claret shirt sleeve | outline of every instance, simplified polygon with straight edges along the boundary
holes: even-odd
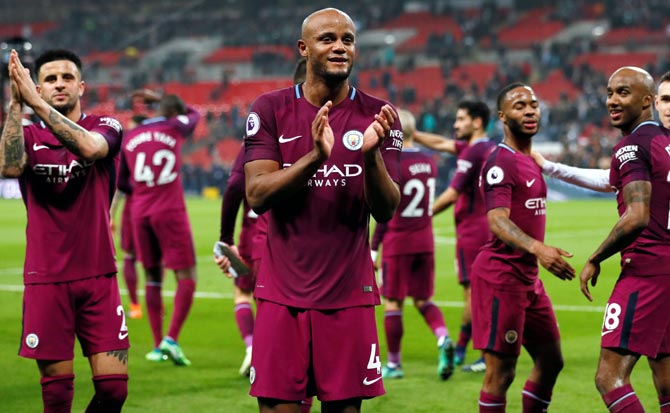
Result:
[[[516,169],[516,165],[512,156],[505,156],[505,148],[500,148],[489,157],[483,168],[481,177],[484,193],[486,207],[486,211],[497,208],[511,208],[512,193],[515,185]]]
[[[268,95],[262,95],[255,101],[247,118],[246,122],[245,147],[245,162],[261,159],[266,159],[276,161],[281,165],[281,153],[278,146],[275,113],[272,106],[272,101]]]
[[[179,115],[168,120],[168,123],[175,129],[183,136],[185,137],[193,133],[201,116],[197,110],[189,106],[187,108],[187,112],[183,115]]]
[[[99,118],[96,122],[88,131],[100,133],[108,143],[109,147],[108,157],[113,157],[118,153],[121,147],[123,132],[122,126],[119,121],[113,118],[104,116]]]

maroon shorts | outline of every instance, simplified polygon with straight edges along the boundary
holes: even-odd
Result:
[[[122,213],[120,231],[121,243],[120,245],[123,251],[131,254],[135,254],[134,242],[132,229],[132,225],[131,206],[127,201],[124,205]]]
[[[466,286],[471,284],[472,270],[472,266],[481,246],[482,245],[469,245],[457,242],[455,254],[455,263],[456,271],[458,276],[459,284]]]
[[[475,349],[481,349],[509,355],[519,355],[522,345],[541,346],[545,343],[557,342],[560,338],[557,322],[550,300],[540,280],[536,284],[534,289],[528,290],[501,289],[476,276],[472,284],[472,321],[473,345]]]
[[[74,340],[76,336],[86,357],[98,353],[129,348],[128,331],[125,315],[121,302],[116,275],[106,275],[74,281],[51,284],[33,284],[25,286],[23,306],[23,328],[19,356],[41,360],[70,360],[74,358]]]
[[[389,256],[382,256],[382,295],[388,299],[403,300],[408,296],[413,298],[426,300],[432,297],[434,292],[434,252],[427,253]]]
[[[601,335],[601,347],[626,349],[631,352],[655,358],[660,354],[670,354],[670,319],[667,312],[670,307],[670,276],[662,276],[638,277],[622,277],[616,283],[607,305],[605,312]]]
[[[251,292],[254,290],[256,279],[256,272],[258,268],[254,262],[249,256],[244,255],[240,257],[247,265],[251,267],[252,271],[249,275],[235,278],[233,280],[236,287],[243,291],[247,292]]]
[[[385,393],[381,377],[381,365],[374,306],[348,308],[339,310],[319,310],[297,309],[262,300],[257,300],[257,314],[254,331],[251,374],[251,396],[277,399],[287,401],[298,401],[315,394],[322,401],[334,401],[355,398],[371,398]]]
[[[190,225],[185,211],[167,211],[155,215],[143,217],[133,217],[133,229],[137,256],[145,268],[155,268],[161,265],[174,270],[180,270],[190,268],[195,265],[195,253]]]

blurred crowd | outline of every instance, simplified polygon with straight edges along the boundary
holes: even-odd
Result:
[[[670,2],[662,0],[563,0],[558,4],[550,0],[504,2],[485,0],[475,10],[453,7],[448,0],[418,1],[435,16],[451,16],[458,24],[460,35],[455,37],[451,32],[429,35],[423,50],[411,55],[400,55],[391,47],[375,51],[361,50],[351,82],[363,90],[383,87],[396,107],[413,107],[420,129],[450,136],[458,102],[465,99],[480,99],[486,101],[495,113],[495,99],[500,88],[511,81],[523,81],[531,84],[545,80],[549,74],[558,70],[580,92],[573,96],[564,92],[556,102],[542,102],[543,127],[536,141],[559,143],[562,150],[546,154],[549,158],[577,166],[605,168],[618,135],[608,124],[604,103],[607,75],[585,64],[573,65],[576,56],[599,51],[602,47],[593,36],[574,37],[567,41],[546,41],[534,43],[527,52],[529,59],[518,59],[518,50],[510,50],[497,38],[498,28],[512,26],[528,9],[545,7],[553,10],[547,18],[567,25],[576,21],[591,19],[602,21],[610,28],[635,27],[666,31],[668,38],[664,47],[670,47]],[[202,80],[188,63],[188,54],[182,51],[169,52],[159,61],[150,66],[140,66],[141,52],[158,48],[174,39],[218,37],[222,46],[276,45],[295,49],[301,19],[312,11],[323,6],[340,7],[354,17],[359,33],[376,28],[407,11],[408,3],[400,0],[365,0],[350,2],[318,0],[307,5],[296,0],[287,0],[271,5],[259,0],[230,1],[225,8],[217,0],[196,0],[176,3],[153,0],[139,3],[122,0],[110,3],[85,3],[64,0],[64,9],[71,12],[62,14],[58,29],[33,38],[36,48],[72,46],[82,55],[103,51],[125,51],[119,65],[125,68],[137,68],[116,95],[145,85],[174,81],[189,83]],[[231,103],[230,109],[220,113],[209,111],[203,114],[210,136],[184,147],[185,152],[207,146],[211,152],[212,166],[203,170],[196,164],[185,162],[184,181],[189,192],[199,192],[203,186],[217,186],[223,189],[229,165],[226,160],[220,160],[215,145],[221,138],[241,140],[247,108]],[[437,98],[420,102],[412,85],[397,86],[392,71],[408,73],[425,61],[438,62],[447,85]],[[495,74],[482,88],[475,83],[460,82],[451,75],[460,64],[481,60],[484,54],[496,65]],[[297,56],[281,58],[276,54],[258,52],[250,63],[261,76],[291,76]],[[670,69],[669,50],[660,50],[658,59],[644,67],[656,77]],[[225,69],[221,76],[221,86],[211,91],[210,98],[217,99],[235,74]],[[370,69],[379,70],[382,76],[371,78],[368,85],[359,81],[359,72]],[[489,136],[498,138],[503,134],[494,116],[489,127]],[[632,52],[644,46],[629,42],[620,46],[621,51]],[[97,90],[88,90],[86,104],[98,104]],[[118,98],[117,109],[128,110],[127,102]],[[94,62],[87,72],[95,74],[98,64]],[[449,158],[442,161],[448,171]]]

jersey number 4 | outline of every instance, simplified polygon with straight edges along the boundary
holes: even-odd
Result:
[[[162,185],[170,183],[176,180],[178,174],[174,169],[176,162],[176,157],[174,153],[166,149],[162,149],[155,152],[151,158],[151,166],[147,162],[147,154],[144,152],[137,153],[133,176],[136,183],[144,182],[148,187],[152,187],[156,185]],[[151,167],[152,166],[160,167],[160,171],[157,180]]]

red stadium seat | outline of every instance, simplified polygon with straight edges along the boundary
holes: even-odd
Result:
[[[656,62],[658,57],[656,52],[629,52],[627,53],[589,53],[578,55],[572,62],[574,66],[578,66],[582,64],[587,64],[593,69],[601,72],[608,76],[615,70],[623,66],[635,66],[644,68],[648,64]]]
[[[549,74],[546,79],[532,84],[532,86],[541,101],[551,104],[555,104],[560,100],[561,94],[564,94],[571,100],[581,93],[563,74],[560,69],[556,69]]]

